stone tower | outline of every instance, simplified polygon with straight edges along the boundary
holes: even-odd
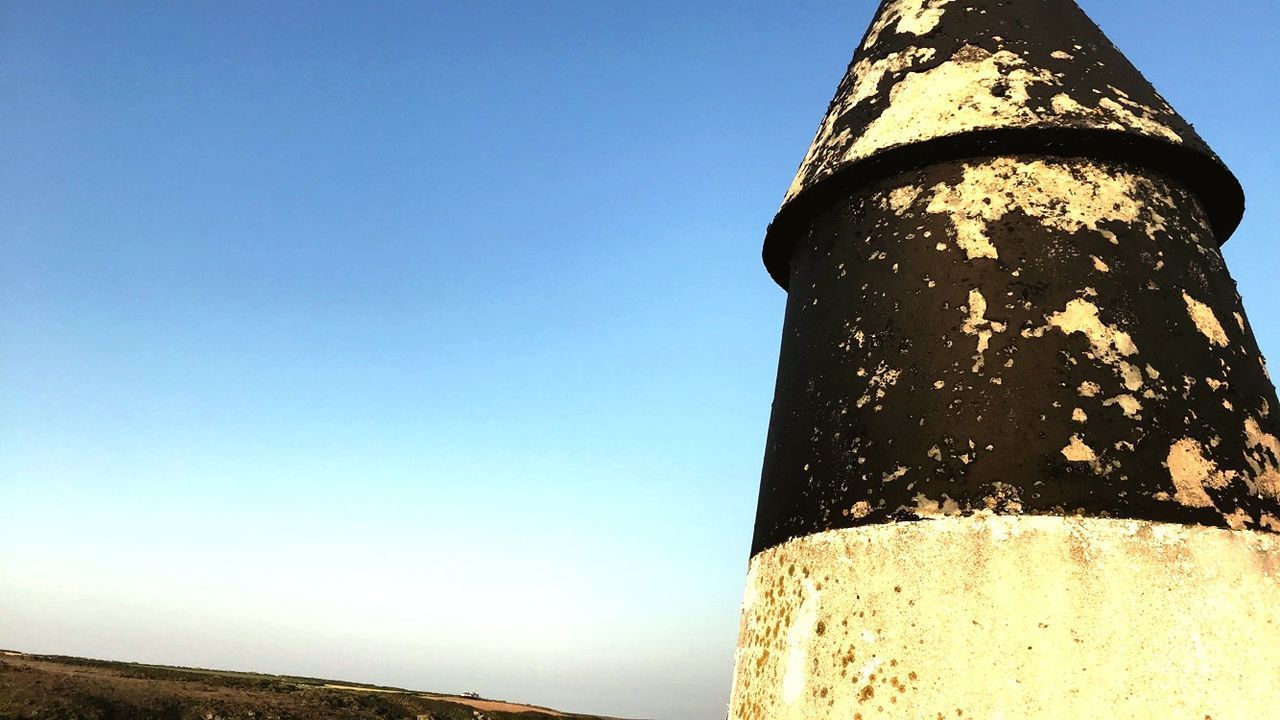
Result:
[[[1244,197],[1232,173],[1071,0],[884,0],[765,238],[765,264],[788,298],[729,712],[733,720],[920,718],[1280,718],[1280,426],[1274,389],[1219,249],[1241,220]]]

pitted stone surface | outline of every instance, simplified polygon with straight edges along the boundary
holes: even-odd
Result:
[[[1275,674],[1280,662],[1280,538],[1274,534],[1117,519],[980,515],[839,530],[798,538],[752,558],[741,623],[729,717],[733,720],[828,720],[1012,718],[1031,720],[1082,718],[1255,720],[1275,716]]]

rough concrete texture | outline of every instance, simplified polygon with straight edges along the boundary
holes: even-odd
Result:
[[[742,618],[730,717],[735,720],[910,718],[914,720],[1110,718],[1165,720],[1254,720],[1276,716],[1275,684],[1280,661],[1280,538],[1273,534],[1118,519],[979,515],[829,531],[790,541],[753,557]]]
[[[1275,394],[1237,294],[1197,199],[1176,181],[1139,167],[1080,159],[1041,156],[976,158],[933,165],[869,185],[815,215],[792,263],[774,410],[766,451],[753,551],[831,528],[987,510],[1012,514],[1082,514],[1280,530],[1280,418]]]

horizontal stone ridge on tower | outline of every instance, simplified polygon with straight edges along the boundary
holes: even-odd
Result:
[[[795,240],[793,223],[849,186],[935,161],[984,155],[1026,153],[1077,156],[1136,163],[1174,177],[1198,196],[1220,245],[1237,227],[1243,211],[1243,194],[1236,179],[1191,127],[1071,0],[885,0],[857,52],[791,185],[766,241],[765,262],[777,282],[786,286],[785,263]]]

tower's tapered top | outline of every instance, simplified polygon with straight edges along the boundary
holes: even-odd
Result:
[[[775,278],[785,285],[792,219],[851,184],[938,161],[978,155],[1028,153],[1091,157],[1135,163],[1167,174],[1190,188],[1203,203],[1220,244],[1236,229],[1243,211],[1243,195],[1236,179],[1198,135],[1071,0],[884,0],[855,56],[800,167],[766,239],[765,260]]]

